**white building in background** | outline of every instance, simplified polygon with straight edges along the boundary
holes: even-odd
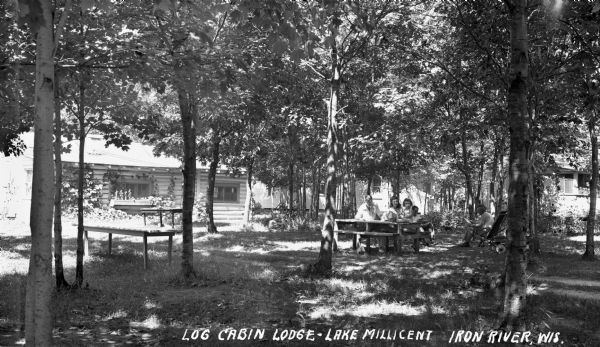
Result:
[[[102,206],[122,206],[125,211],[130,207],[134,210],[137,203],[151,197],[161,197],[173,199],[177,207],[181,206],[183,178],[181,168],[181,162],[175,158],[154,156],[152,146],[136,142],[131,143],[127,152],[113,146],[105,147],[105,141],[101,135],[90,134],[87,138],[85,148],[85,168],[92,173],[94,179],[101,187],[100,201]],[[15,157],[0,157],[0,218],[27,220],[29,217],[33,161],[33,133],[28,133],[21,136],[27,147],[23,155]],[[242,220],[246,195],[246,175],[229,175],[227,167],[220,167],[217,171],[214,195],[214,215],[217,222],[236,222]],[[78,167],[78,141],[70,141],[71,151],[62,155],[63,173],[67,173]],[[199,200],[206,196],[208,168],[197,162],[196,191],[196,199]],[[118,196],[121,191],[129,192],[126,199]]]

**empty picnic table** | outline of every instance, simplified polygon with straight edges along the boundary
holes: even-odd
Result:
[[[172,255],[172,250],[173,236],[177,233],[182,233],[181,229],[150,227],[140,227],[136,228],[130,227],[100,226],[88,225],[84,225],[84,254],[89,255],[89,241],[88,232],[101,232],[109,234],[108,245],[108,254],[110,255],[112,251],[112,235],[114,234],[143,237],[144,253],[144,269],[148,269],[148,245],[147,241],[148,237],[168,236],[168,257],[169,263],[171,263]]]
[[[336,219],[336,227],[334,231],[334,238],[337,243],[338,234],[349,234],[353,236],[353,249],[357,250],[359,245],[360,237],[366,238],[367,242],[367,248],[370,248],[370,237],[380,237],[385,238],[385,251],[387,252],[389,245],[389,238],[393,239],[395,251],[400,255],[402,245],[404,240],[413,240],[413,249],[418,253],[420,246],[420,241],[426,238],[429,234],[421,232],[422,223],[395,222],[375,220],[349,219]]]
[[[146,225],[146,215],[149,214],[159,214],[160,226],[164,228],[163,219],[163,213],[170,213],[171,215],[171,225],[174,229],[175,226],[174,223],[174,214],[177,213],[182,213],[184,209],[180,208],[171,208],[156,207],[152,208],[144,208],[140,209],[141,214],[142,213],[144,221],[144,225]]]

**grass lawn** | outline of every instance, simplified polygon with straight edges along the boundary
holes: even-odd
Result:
[[[334,260],[335,271],[331,278],[309,278],[303,275],[304,265],[315,262],[318,254],[319,234],[315,232],[242,232],[236,227],[230,227],[215,235],[206,234],[203,228],[195,228],[194,257],[198,280],[185,284],[178,276],[182,236],[175,237],[173,264],[167,264],[167,238],[150,238],[150,270],[143,271],[142,238],[113,236],[113,255],[107,256],[107,234],[90,233],[90,255],[85,262],[85,289],[57,293],[55,299],[55,344],[71,346],[114,345],[183,346],[198,345],[302,345],[461,346],[447,342],[453,332],[459,330],[486,331],[482,343],[488,338],[489,330],[496,328],[500,307],[497,291],[489,287],[504,262],[504,256],[497,255],[488,248],[458,248],[460,234],[439,234],[435,244],[415,254],[407,245],[402,256],[381,253],[359,255],[351,250],[351,240],[343,238]],[[581,261],[578,253],[583,249],[583,239],[544,235],[542,241],[543,256],[531,267],[527,315],[534,346],[540,333],[560,332],[556,345],[573,346],[600,346],[600,263]],[[27,271],[30,240],[28,225],[12,221],[0,221],[0,346],[24,344],[22,329],[25,275]],[[75,266],[76,229],[65,221],[64,242],[64,261],[68,280],[72,282]],[[272,338],[291,333],[291,329],[297,331],[312,329],[316,335],[313,342],[304,340],[279,341]],[[332,337],[338,328],[349,337],[356,330],[357,340],[325,340],[330,328]],[[255,340],[219,341],[219,332],[232,327],[220,336],[243,338],[242,329]],[[210,329],[209,341],[201,341],[202,329]],[[377,339],[388,335],[396,340]],[[262,337],[257,329],[266,329]]]

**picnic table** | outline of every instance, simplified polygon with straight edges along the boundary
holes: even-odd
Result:
[[[112,251],[112,235],[114,234],[143,237],[144,253],[144,269],[148,269],[148,245],[147,241],[148,237],[168,236],[168,257],[169,263],[171,263],[172,255],[172,250],[173,236],[177,233],[182,233],[181,229],[150,227],[142,227],[138,228],[126,227],[104,226],[84,225],[84,254],[89,256],[89,241],[88,232],[101,232],[109,234],[108,245],[108,254],[110,255]]]
[[[385,250],[387,253],[389,246],[389,239],[393,238],[394,248],[397,254],[401,254],[401,248],[404,241],[409,240],[413,240],[413,248],[417,253],[420,248],[420,244],[421,240],[425,240],[430,234],[422,232],[423,223],[419,222],[414,223],[406,222],[397,222],[374,220],[350,219],[336,219],[336,227],[334,230],[334,239],[337,244],[338,234],[348,234],[353,236],[353,249],[357,250],[359,246],[360,237],[366,238],[367,248],[370,248],[370,241],[371,237],[379,237],[385,239]]]
[[[160,223],[160,227],[164,227],[163,220],[163,213],[170,213],[171,215],[171,225],[173,228],[175,227],[174,222],[174,214],[177,213],[182,213],[184,209],[180,208],[171,208],[155,207],[153,208],[144,208],[140,209],[141,214],[142,213],[144,220],[144,225],[146,225],[146,215],[149,214],[157,214],[159,215]]]

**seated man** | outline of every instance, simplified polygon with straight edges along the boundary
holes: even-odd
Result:
[[[370,220],[380,220],[381,213],[377,205],[374,204],[372,198],[370,194],[364,194],[364,203],[359,207],[355,216],[355,219]]]
[[[491,230],[494,221],[490,213],[486,212],[486,207],[482,205],[477,207],[477,212],[479,216],[475,222],[467,221],[470,225],[470,229],[468,227],[465,233],[464,242],[459,246],[466,247],[470,247],[470,243],[476,236],[480,238],[486,237],[487,233]]]

